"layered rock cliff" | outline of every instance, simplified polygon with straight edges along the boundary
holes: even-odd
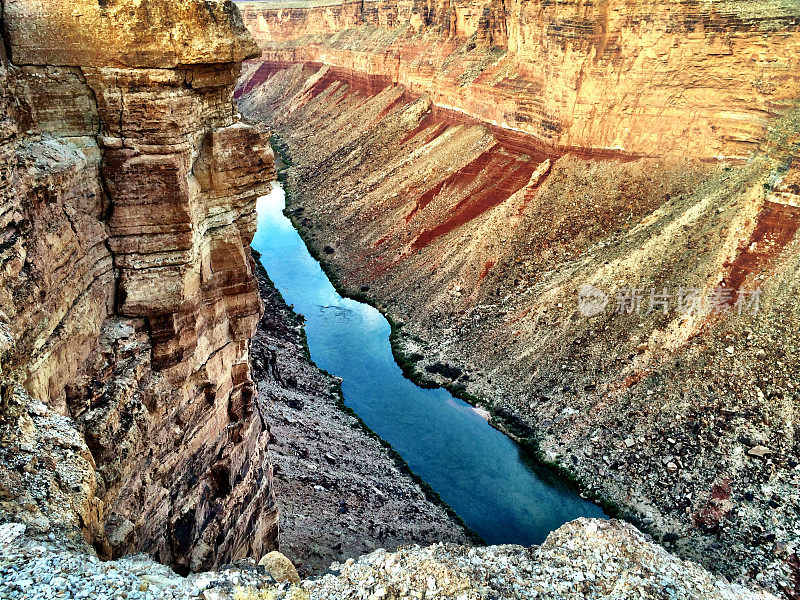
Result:
[[[231,99],[241,61],[258,52],[232,3],[223,1],[3,0],[2,11],[0,159],[0,311],[3,442],[0,475],[0,510],[4,519],[22,520],[32,532],[81,535],[106,557],[143,549],[180,570],[209,568],[233,558],[259,554],[276,543],[277,521],[267,449],[269,432],[254,403],[248,349],[262,308],[248,245],[255,230],[255,199],[274,175],[273,154],[264,136],[239,120]]]
[[[529,133],[553,146],[619,150],[629,153],[660,156],[747,156],[764,138],[769,119],[782,112],[800,93],[800,12],[795,2],[781,0],[645,2],[602,1],[513,1],[485,0],[446,2],[380,0],[361,2],[239,2],[245,22],[262,47],[265,65],[260,77],[268,77],[270,64],[322,63],[349,73],[356,79],[404,85],[409,93],[428,94],[435,103],[502,126]]]

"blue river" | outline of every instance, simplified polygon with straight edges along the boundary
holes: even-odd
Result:
[[[422,389],[406,378],[393,358],[389,341],[390,325],[380,312],[373,307],[339,295],[283,211],[285,206],[284,189],[276,182],[270,194],[258,200],[258,229],[252,245],[262,255],[261,261],[286,302],[306,318],[305,327],[312,359],[319,367],[343,379],[342,389],[346,404],[360,416],[369,427],[394,447],[414,472],[427,482],[470,528],[490,544],[540,544],[550,531],[577,517],[606,517],[599,507],[583,498],[555,474],[535,464],[519,445],[493,427],[468,404],[443,389]]]

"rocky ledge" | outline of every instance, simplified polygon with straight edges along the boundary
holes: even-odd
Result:
[[[0,527],[0,537],[5,543],[0,551],[0,574],[7,583],[3,598],[59,598],[66,594],[75,598],[201,598],[205,600],[326,600],[331,599],[398,600],[402,599],[477,600],[500,598],[511,600],[549,599],[652,598],[700,598],[710,600],[775,600],[769,593],[755,593],[711,575],[697,564],[679,560],[623,522],[580,519],[560,527],[540,547],[498,546],[476,548],[438,543],[429,547],[407,546],[394,553],[381,549],[355,560],[332,565],[331,572],[320,578],[279,582],[286,577],[277,561],[260,567],[252,561],[241,561],[213,573],[204,573],[182,578],[141,555],[114,562],[104,563],[27,540],[21,533],[24,526],[7,525]]]

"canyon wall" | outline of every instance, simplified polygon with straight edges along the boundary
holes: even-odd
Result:
[[[255,200],[275,174],[273,156],[266,137],[240,120],[231,100],[241,61],[258,53],[235,7],[228,1],[4,0],[2,4],[0,163],[0,376],[2,383],[3,468],[0,472],[0,515],[23,522],[35,533],[80,534],[104,556],[144,550],[181,571],[208,568],[245,555],[258,557],[277,542],[277,520],[267,448],[270,433],[255,404],[249,362],[250,341],[261,313],[261,302],[249,246],[256,227]]]
[[[443,386],[491,412],[494,423],[529,445],[539,458],[580,479],[586,492],[602,499],[671,550],[737,580],[795,597],[800,594],[799,545],[800,486],[799,375],[800,171],[800,109],[778,116],[746,143],[756,149],[747,161],[671,155],[670,145],[651,145],[652,156],[552,146],[531,135],[495,125],[433,102],[436,92],[420,95],[375,73],[315,62],[279,63],[269,59],[248,65],[238,90],[241,112],[270,126],[290,158],[286,176],[290,216],[343,289],[389,312],[395,323],[393,345],[410,375]],[[326,41],[326,49],[347,37],[345,32]]]
[[[769,120],[787,109],[800,94],[800,10],[796,3],[779,0],[734,2],[730,1],[543,1],[499,0],[436,2],[385,0],[341,3],[239,2],[245,22],[262,47],[266,78],[270,64],[315,63],[344,69],[358,77],[404,85],[409,93],[429,95],[434,102],[491,123],[526,132],[554,147],[609,149],[635,154],[707,157],[746,157],[764,138]]]

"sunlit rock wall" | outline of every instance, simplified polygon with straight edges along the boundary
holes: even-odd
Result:
[[[29,404],[43,414],[62,415],[89,452],[78,449],[88,473],[85,485],[67,485],[57,474],[47,480],[48,457],[35,455],[42,445],[11,439],[34,455],[31,468],[68,496],[81,490],[93,500],[74,504],[77,518],[67,519],[51,506],[52,494],[25,500],[25,479],[3,472],[0,517],[22,519],[41,532],[76,524],[102,554],[146,550],[181,570],[207,568],[237,557],[260,554],[276,542],[277,524],[267,449],[269,433],[254,404],[248,351],[261,307],[249,245],[256,227],[255,200],[274,175],[273,155],[265,136],[240,122],[231,98],[242,60],[258,52],[231,1],[130,0],[4,0],[0,160],[0,375],[4,382],[4,423],[30,419]]]
[[[763,141],[769,120],[787,110],[800,95],[800,6],[779,0],[734,2],[723,0],[700,3],[689,0],[634,2],[603,0],[595,2],[537,1],[427,3],[382,1],[335,5],[270,2],[239,2],[245,22],[263,49],[263,60],[281,63],[320,63],[385,77],[417,94],[430,94],[434,102],[504,126],[525,131],[555,146],[615,149],[635,154],[707,157],[746,157]]]

